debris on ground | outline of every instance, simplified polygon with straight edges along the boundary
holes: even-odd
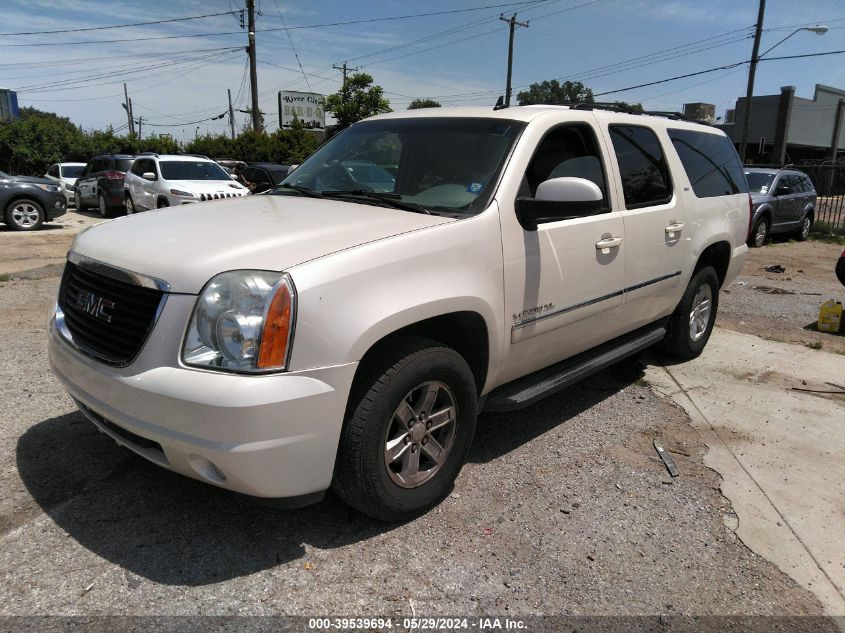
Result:
[[[664,463],[670,475],[673,477],[679,476],[679,472],[671,456],[656,439],[653,443],[655,449],[657,450],[658,454]]]
[[[773,265],[765,267],[764,269],[766,272],[777,273],[782,273],[786,272],[784,266],[777,264],[779,265]]]

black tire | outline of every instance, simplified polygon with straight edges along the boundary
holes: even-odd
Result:
[[[166,208],[170,206],[169,201],[165,198],[159,198],[157,202],[157,208],[159,209]]]
[[[667,334],[660,346],[661,350],[667,354],[676,358],[687,360],[695,358],[701,354],[707,343],[712,332],[718,310],[719,288],[719,280],[714,268],[709,265],[696,270],[667,326]],[[700,291],[706,296],[705,287],[709,288],[710,301],[706,324],[697,337],[693,337],[693,311]]]
[[[808,239],[813,222],[814,217],[812,212],[809,212],[803,216],[798,230],[794,234],[794,238],[798,241],[805,241]]]
[[[102,193],[98,195],[98,210],[101,217],[105,218],[109,218],[113,217],[113,211],[111,207],[109,207]]]
[[[127,215],[132,215],[138,212],[134,204],[134,202],[130,194],[127,193],[125,197],[125,209]]]
[[[767,217],[762,217],[756,222],[747,242],[749,247],[762,247],[767,243],[769,235],[770,223]]]
[[[477,394],[474,377],[465,360],[453,350],[435,341],[417,337],[404,337],[388,345],[368,363],[370,369],[353,388],[340,440],[332,487],[336,494],[349,505],[370,517],[389,522],[406,520],[431,508],[448,495],[469,451],[474,433],[477,413]],[[397,413],[401,404],[408,403],[408,412],[415,412],[413,395],[433,387],[437,392],[437,402],[454,403],[454,415],[437,419],[454,419],[439,429],[432,427],[424,410],[407,428],[405,440],[394,439],[402,457],[388,465],[387,450],[391,432],[401,423]],[[402,476],[395,468],[405,469],[405,460],[413,458],[411,451],[416,451],[419,482],[408,480],[404,486],[396,481]],[[433,446],[443,448],[445,455],[439,465],[428,458]],[[432,468],[423,470],[423,465],[436,464]],[[445,430],[447,435],[433,436]]]
[[[75,206],[76,212],[85,212],[89,210],[88,205],[82,202],[81,198],[78,191],[75,194]]]
[[[43,224],[45,220],[45,214],[42,205],[33,199],[18,199],[10,203],[7,207],[5,213],[5,222],[7,226],[13,230],[20,231],[31,231],[38,230]]]

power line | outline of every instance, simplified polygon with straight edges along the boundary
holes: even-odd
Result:
[[[22,36],[48,34],[68,33],[94,31],[152,25],[177,22],[193,20],[219,16],[234,13],[230,11],[210,14],[169,19],[136,23],[115,25],[92,27],[39,31],[10,33],[0,33],[0,36]]]
[[[310,83],[301,63],[289,29],[288,29],[281,11],[276,0],[273,0],[281,20],[292,49],[294,53],[295,57],[309,90],[312,91]]]

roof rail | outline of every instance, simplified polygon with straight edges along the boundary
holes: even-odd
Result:
[[[709,123],[688,117],[681,113],[668,111],[655,111],[638,109],[624,103],[612,102],[566,102],[568,103],[550,104],[546,105],[556,105],[565,106],[575,110],[604,110],[636,115],[645,115],[665,117],[674,120],[678,120],[702,124],[703,125],[710,125]]]
[[[157,157],[160,155],[156,152],[150,151],[145,151],[147,152],[142,152],[137,155],[142,156],[153,156]]]
[[[183,154],[183,156],[189,156],[206,159],[207,160],[211,160],[208,156],[199,154],[190,153],[188,154]]]

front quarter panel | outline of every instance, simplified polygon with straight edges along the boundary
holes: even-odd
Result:
[[[376,342],[404,327],[428,318],[454,312],[470,311],[478,313],[486,322],[489,345],[488,385],[495,381],[500,355],[499,345],[504,330],[502,294],[502,251],[496,204],[480,215],[407,233],[360,246],[293,267],[289,271],[297,288],[298,306],[290,366],[294,370],[359,361]]]

